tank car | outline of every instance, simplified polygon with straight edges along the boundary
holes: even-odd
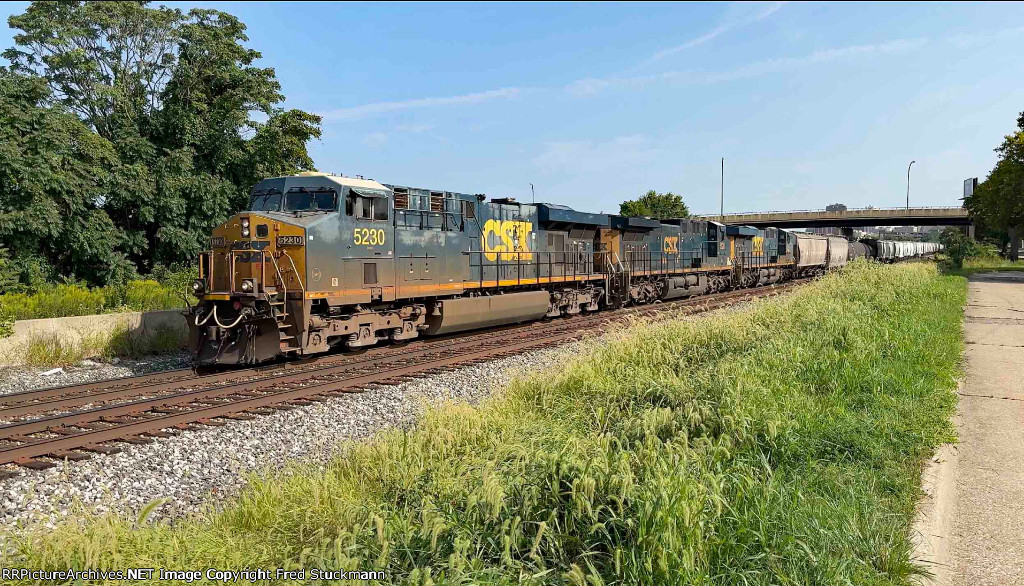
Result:
[[[872,257],[871,250],[865,242],[852,242],[849,244],[848,255],[848,259],[850,261],[862,258],[866,258],[870,259]]]

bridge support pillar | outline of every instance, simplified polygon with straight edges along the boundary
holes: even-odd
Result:
[[[842,236],[848,240],[854,240],[854,229],[851,227],[842,227],[840,228]]]

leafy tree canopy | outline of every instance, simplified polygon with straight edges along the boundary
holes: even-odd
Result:
[[[964,205],[976,219],[980,220],[987,227],[1002,231],[1024,227],[1024,111],[1017,120],[1016,131],[1004,137],[1001,145],[995,149],[999,156],[997,163],[984,181],[979,184],[973,195],[965,198]]]
[[[626,201],[620,204],[620,215],[634,217],[648,217],[657,219],[680,218],[689,217],[690,213],[681,196],[671,192],[659,193],[654,190],[650,190],[637,199]]]
[[[11,65],[0,74],[0,247],[7,248],[15,265],[28,267],[20,283],[61,275],[102,284],[155,268],[189,262],[203,248],[210,229],[244,206],[250,186],[266,176],[290,174],[315,168],[305,146],[320,135],[320,118],[304,111],[279,107],[284,98],[273,69],[256,66],[260,53],[246,46],[245,25],[229,13],[209,9],[179,10],[142,2],[33,2],[24,13],[8,18],[17,44],[3,53]]]

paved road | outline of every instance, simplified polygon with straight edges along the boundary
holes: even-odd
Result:
[[[936,532],[940,542],[936,584],[955,586],[1024,585],[1024,272],[978,274],[971,278],[965,315],[966,363],[957,416],[960,441],[956,448],[941,451],[933,504],[944,528]]]

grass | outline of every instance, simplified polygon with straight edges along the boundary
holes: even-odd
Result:
[[[967,275],[978,272],[995,271],[1024,271],[1024,262],[1020,261],[1011,261],[1003,257],[986,255],[965,259],[962,270],[957,274]]]
[[[89,333],[78,336],[71,336],[54,333],[33,335],[29,340],[24,351],[24,361],[26,365],[45,367],[70,365],[87,358],[138,357],[155,354],[166,354],[181,350],[185,346],[186,340],[179,332],[171,328],[158,328],[151,332],[141,333],[134,332],[125,325],[120,325],[108,333]]]
[[[947,254],[938,254],[939,266],[943,273],[952,275],[967,276],[977,272],[1006,271],[1024,271],[1024,261],[1012,261],[1000,256],[998,249],[990,244],[976,243],[975,248],[975,254],[964,259],[962,268],[957,269]]]
[[[1,565],[38,568],[337,568],[387,571],[390,581],[411,584],[830,584],[909,584],[920,571],[911,561],[909,529],[919,492],[920,465],[935,445],[954,439],[950,420],[962,346],[960,321],[967,290],[963,277],[940,275],[932,264],[882,265],[858,262],[787,297],[701,319],[635,326],[594,351],[526,380],[511,382],[503,394],[479,407],[456,405],[430,410],[413,429],[385,432],[371,442],[350,444],[326,467],[292,465],[282,473],[255,476],[248,490],[222,512],[209,511],[171,524],[119,517],[79,515],[45,532],[19,534]]]

